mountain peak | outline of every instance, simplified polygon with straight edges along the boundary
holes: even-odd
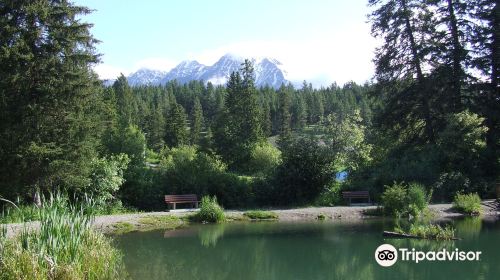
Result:
[[[142,68],[128,77],[129,84],[133,86],[140,85],[151,85],[163,84],[172,80],[176,80],[180,83],[186,83],[193,80],[202,80],[213,84],[220,85],[226,83],[231,73],[240,70],[241,64],[246,58],[232,53],[227,53],[220,58],[216,63],[211,66],[206,66],[195,60],[184,60],[171,70],[167,72]],[[255,82],[256,86],[264,86],[266,85],[277,88],[283,83],[288,83],[285,77],[287,72],[283,70],[283,65],[276,59],[265,57],[255,58],[248,58],[253,62],[255,73]]]

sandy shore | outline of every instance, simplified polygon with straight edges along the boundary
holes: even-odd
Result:
[[[316,220],[319,215],[324,215],[327,220],[351,220],[377,218],[377,216],[370,216],[368,213],[377,209],[377,206],[337,206],[335,207],[314,207],[290,209],[284,209],[270,210],[277,214],[280,221],[293,221]],[[168,212],[153,212],[99,216],[95,218],[94,227],[98,230],[106,233],[113,232],[118,224],[125,223],[135,226],[141,226],[140,219],[150,216],[164,216],[171,215],[180,217],[193,214],[196,210],[176,210]],[[463,215],[454,211],[451,204],[433,204],[428,207],[435,215],[436,219],[446,219],[463,216]],[[490,219],[496,219],[500,217],[500,211],[497,203],[493,200],[486,200],[482,202],[483,208],[483,217]],[[25,224],[7,224],[7,235],[12,236],[20,232]],[[234,210],[226,210],[226,215],[235,219],[243,217],[244,211]],[[26,225],[35,230],[38,226],[38,222],[31,222]]]

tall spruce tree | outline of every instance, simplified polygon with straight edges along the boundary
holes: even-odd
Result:
[[[227,93],[224,111],[219,116],[214,131],[215,143],[218,151],[230,165],[233,169],[243,168],[244,163],[248,161],[252,149],[255,144],[263,139],[260,117],[261,115],[257,101],[257,93],[254,83],[254,75],[252,63],[246,59],[240,70],[242,74],[233,71],[227,84]]]
[[[280,142],[285,142],[289,140],[291,136],[291,118],[290,109],[291,105],[290,92],[290,87],[285,87],[287,86],[282,85],[278,91],[279,99],[279,132]]]
[[[100,126],[96,115],[98,106],[92,107],[99,95],[98,79],[91,69],[99,60],[94,47],[97,41],[90,34],[91,24],[81,22],[81,16],[90,13],[89,9],[75,5],[69,1],[21,1],[3,1],[0,5],[0,101],[0,162],[0,175],[2,179],[0,185],[0,195],[5,196],[32,193],[37,189],[43,190],[53,190],[59,187],[71,191],[89,184],[90,161],[96,154],[95,149]]]
[[[186,123],[187,121],[187,117],[184,108],[178,103],[174,102],[171,107],[167,121],[165,132],[165,143],[170,147],[176,147],[176,146],[188,144],[189,136]]]
[[[197,145],[195,144],[199,144],[201,129],[202,131],[203,121],[203,113],[202,106],[198,97],[195,97],[192,112],[192,118],[191,139],[191,143]]]

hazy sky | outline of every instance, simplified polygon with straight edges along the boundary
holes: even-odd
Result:
[[[103,42],[98,45],[98,50],[102,55],[102,63],[95,69],[102,78],[114,78],[121,72],[128,74],[143,67],[164,70],[169,70],[183,60],[197,60],[201,63],[211,65],[225,53],[231,53],[246,57],[260,57],[265,56],[275,58],[282,62],[288,73],[288,79],[295,81],[308,80],[317,85],[327,85],[334,81],[342,84],[351,80],[362,82],[370,79],[373,74],[373,52],[376,45],[375,41],[370,35],[370,27],[365,16],[370,12],[365,0],[239,0],[213,0],[209,1],[195,0],[143,0],[139,1],[113,0],[79,0],[75,3],[94,9],[94,13],[83,19],[94,24],[92,31],[95,37]]]

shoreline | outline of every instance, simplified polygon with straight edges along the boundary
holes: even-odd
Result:
[[[319,215],[324,215],[326,221],[353,221],[367,219],[383,218],[383,216],[366,214],[366,212],[376,210],[378,206],[364,206],[344,206],[322,207],[292,208],[294,209],[263,209],[267,211],[275,212],[278,216],[277,222],[289,222],[312,221],[317,220]],[[180,220],[196,212],[198,209],[183,209],[166,212],[151,212],[97,216],[93,224],[94,229],[103,233],[110,234],[119,231],[122,226],[129,227],[133,230],[145,230],[157,228],[152,224],[147,224],[141,223],[141,219],[147,218],[176,217]],[[434,220],[444,220],[468,216],[461,213],[454,211],[452,204],[432,204],[427,207],[435,214]],[[496,208],[497,205],[494,200],[486,200],[482,202],[483,212],[481,216],[484,219],[500,219],[500,209]],[[225,213],[229,220],[249,220],[243,215],[248,210],[224,210]],[[24,222],[14,224],[6,224],[7,228],[7,237],[11,237],[17,235],[24,226]],[[29,229],[38,229],[38,221],[26,223]],[[187,223],[183,222],[172,228],[172,230]]]

